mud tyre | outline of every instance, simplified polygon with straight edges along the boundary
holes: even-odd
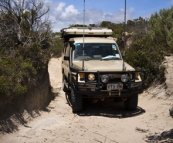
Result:
[[[137,109],[138,101],[138,94],[134,94],[129,97],[128,98],[126,101],[124,101],[125,108],[128,110],[133,111]]]
[[[62,89],[64,92],[68,92],[69,91],[65,84],[65,77],[66,76],[62,75]]]
[[[71,104],[73,113],[79,112],[83,110],[83,100],[82,96],[76,93],[73,87],[71,90]]]
[[[71,92],[65,92],[65,94],[66,100],[70,107],[71,105]]]

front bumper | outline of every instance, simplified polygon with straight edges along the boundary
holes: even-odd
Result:
[[[143,92],[145,79],[146,79],[144,71],[123,71],[119,72],[106,72],[102,73],[98,72],[91,72],[93,73],[97,76],[96,81],[92,82],[87,81],[87,77],[85,77],[85,78],[84,82],[79,82],[78,77],[78,72],[71,75],[73,76],[70,77],[73,77],[75,82],[73,82],[73,88],[74,88],[76,93],[82,95],[93,98],[110,97],[127,97],[133,94],[138,94]],[[116,78],[110,82],[106,84],[102,83],[100,79],[100,75],[103,74],[126,74],[130,75],[131,73],[133,76],[135,72],[142,72],[143,74],[143,80],[136,82],[134,78],[126,83],[123,83],[119,80],[121,79],[116,79]],[[123,88],[114,90],[108,90],[107,88],[107,84],[119,84],[117,83],[123,84]],[[84,72],[86,76],[87,75],[87,73],[92,73],[90,72]]]
[[[98,98],[103,97],[127,97],[133,94],[138,94],[143,92],[144,87],[143,85],[127,89],[111,90],[112,91],[108,90],[105,90],[101,88],[97,88],[89,87],[82,85],[84,86],[79,85],[81,86],[76,86],[76,90],[75,88],[76,93],[82,95],[86,95],[88,97],[93,97],[97,98],[98,96]]]

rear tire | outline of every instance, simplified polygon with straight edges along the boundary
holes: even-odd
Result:
[[[76,93],[73,87],[71,90],[71,99],[72,109],[74,113],[77,112],[84,110],[83,109],[83,100],[82,96]]]
[[[138,94],[134,94],[129,97],[128,98],[126,101],[124,101],[125,108],[128,110],[132,110],[130,111],[135,110],[137,109],[138,101]]]

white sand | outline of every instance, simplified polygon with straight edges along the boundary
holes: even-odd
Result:
[[[48,112],[40,111],[41,115],[31,121],[26,125],[29,127],[19,126],[19,131],[10,134],[0,135],[0,142],[3,143],[58,143],[118,143],[141,143],[146,142],[148,136],[160,134],[164,131],[169,131],[167,130],[173,129],[173,119],[169,115],[169,109],[173,101],[172,99],[167,100],[160,98],[152,98],[152,90],[156,90],[154,88],[139,95],[139,109],[134,112],[127,112],[121,104],[122,103],[111,102],[107,101],[99,104],[91,104],[91,103],[87,105],[85,111],[80,114],[73,114],[71,107],[67,103],[64,92],[61,89],[61,59],[52,58],[49,64],[49,69],[51,85],[53,86],[54,90],[60,93],[50,104],[47,108],[51,110]],[[157,91],[153,91],[156,95],[157,97]]]

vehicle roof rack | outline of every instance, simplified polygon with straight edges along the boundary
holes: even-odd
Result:
[[[107,28],[97,27],[72,27],[70,28],[64,29],[61,34],[61,38],[65,41],[67,41],[71,38],[76,37],[83,37],[83,33],[85,37],[107,37],[112,36],[112,30]]]

